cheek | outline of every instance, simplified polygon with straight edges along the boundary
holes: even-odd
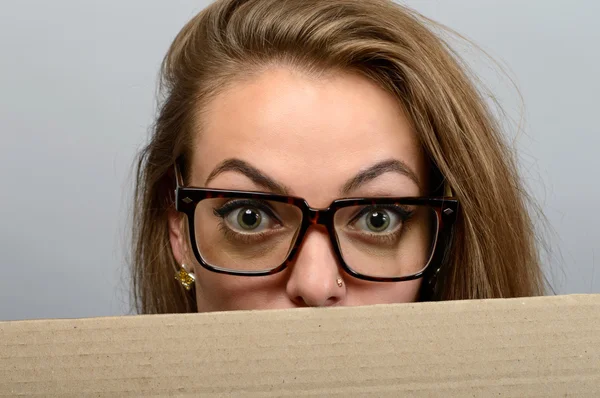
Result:
[[[271,276],[254,278],[246,277],[238,277],[211,272],[197,265],[196,270],[196,293],[198,312],[268,309],[287,308],[293,307],[285,292],[286,272]],[[396,283],[385,283],[361,281],[345,275],[346,288],[346,297],[339,305],[350,306],[357,306],[414,302],[418,300],[421,283],[421,279]]]
[[[286,299],[285,290],[284,272],[275,275],[263,277],[243,277],[220,274],[206,270],[201,265],[196,265],[196,295],[198,312],[265,309],[286,308],[290,306]]]
[[[377,282],[369,282],[354,280],[350,280],[346,276],[347,288],[349,293],[347,302],[343,304],[351,306],[400,303],[417,302],[422,281],[421,279],[409,281],[393,283]]]

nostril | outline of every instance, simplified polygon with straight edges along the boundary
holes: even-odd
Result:
[[[333,296],[326,300],[326,302],[321,306],[326,307],[333,306],[337,304],[341,301],[341,297],[339,296]]]
[[[309,306],[304,299],[300,296],[299,296],[294,299],[293,298],[294,304],[295,304],[299,307],[309,307]]]
[[[292,301],[299,307],[327,307],[335,305],[341,301],[341,297],[337,296],[332,296],[324,300],[312,300],[308,297],[306,298],[302,296],[298,296]]]

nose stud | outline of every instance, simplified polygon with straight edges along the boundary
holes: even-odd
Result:
[[[343,281],[341,277],[338,277],[336,282],[337,282],[338,287],[342,287],[343,285]]]

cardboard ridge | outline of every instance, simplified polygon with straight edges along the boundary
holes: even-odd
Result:
[[[547,297],[379,305],[373,306],[135,316],[77,319],[0,322],[0,396],[92,396],[97,397],[130,396],[463,396],[600,396],[600,295],[567,295]]]

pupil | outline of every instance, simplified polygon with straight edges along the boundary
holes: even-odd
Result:
[[[239,218],[241,222],[240,221],[240,225],[245,229],[252,229],[256,227],[260,222],[260,214],[252,209],[244,209],[240,214]]]
[[[386,214],[382,212],[377,211],[372,213],[371,214],[369,222],[369,223],[374,229],[379,230],[386,227],[387,219],[387,218]]]

